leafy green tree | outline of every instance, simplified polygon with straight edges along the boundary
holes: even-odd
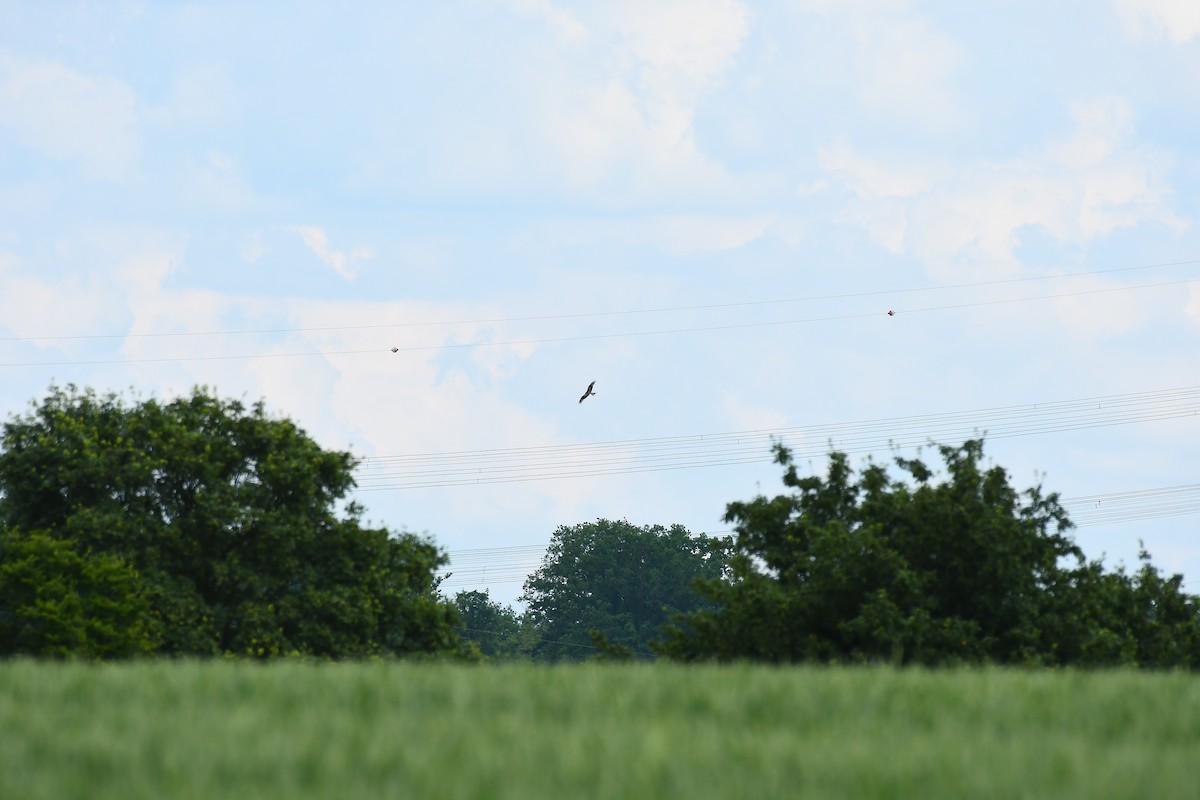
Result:
[[[921,460],[895,459],[906,480],[892,478],[885,467],[870,463],[855,477],[845,454],[832,452],[826,478],[799,476],[786,447],[775,450],[790,494],[728,504],[726,521],[736,523],[737,535],[730,580],[704,580],[699,589],[714,606],[676,617],[659,649],[676,659],[758,659],[770,661],[874,661],[929,664],[959,663],[1200,665],[1200,651],[1194,645],[1199,619],[1194,598],[1180,594],[1178,578],[1163,582],[1148,566],[1134,578],[1104,573],[1099,564],[1087,562],[1068,534],[1071,524],[1055,495],[1044,495],[1039,487],[1016,492],[1003,468],[983,466],[983,442],[971,439],[958,448],[938,447],[946,469],[942,481]]]
[[[556,529],[541,567],[527,579],[521,600],[526,603],[525,620],[531,631],[531,651],[535,658],[550,660],[581,660],[596,652],[592,630],[602,635],[606,651],[617,652],[624,648],[646,655],[649,642],[672,614],[695,610],[705,603],[692,584],[699,578],[718,578],[727,564],[722,540],[693,536],[680,525],[637,527],[627,522],[600,519],[595,522]]]
[[[27,533],[9,529],[0,539],[0,656],[23,655],[41,657],[118,658],[150,653],[158,643],[149,598],[138,574],[115,556],[81,555],[71,542],[57,540],[43,532]]]
[[[1088,563],[1070,574],[1070,591],[1059,598],[1059,607],[1052,624],[1054,648],[1060,662],[1089,666],[1133,666],[1159,668],[1200,668],[1200,597],[1183,593],[1181,574],[1166,578],[1150,563],[1150,555],[1143,549],[1139,555],[1140,567],[1131,575],[1122,567],[1106,573],[1098,562]]]
[[[495,658],[514,658],[521,654],[521,621],[512,608],[490,600],[489,593],[485,591],[461,591],[453,598],[461,623],[459,630],[464,640],[472,644],[484,655]]]
[[[84,552],[130,564],[144,583],[161,638],[158,653],[205,655],[225,653],[261,656],[296,654],[338,657],[442,651],[456,645],[454,607],[437,597],[434,572],[446,560],[433,544],[412,535],[363,526],[359,506],[346,502],[340,516],[336,511],[353,484],[351,454],[324,450],[289,420],[270,418],[261,402],[251,406],[216,398],[202,388],[167,404],[151,399],[129,405],[114,393],[105,396],[73,387],[55,388],[27,414],[7,421],[0,439],[0,521],[10,528],[46,532]]]
[[[1128,636],[1136,642],[1136,665],[1159,668],[1180,667],[1200,668],[1200,597],[1182,592],[1183,575],[1176,574],[1166,578],[1150,562],[1150,554],[1143,549],[1139,555],[1141,566],[1123,587],[1123,608]]]

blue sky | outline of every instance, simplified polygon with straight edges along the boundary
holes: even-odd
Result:
[[[659,441],[736,431],[781,431],[816,454],[837,425],[928,415],[930,436],[956,412],[1012,406],[1031,421],[1035,404],[1200,386],[1200,7],[1190,0],[971,3],[837,0],[557,3],[546,0],[441,3],[13,3],[0,8],[0,413],[20,413],[54,381],[168,397],[201,383],[292,417],[324,445],[372,458],[434,453],[415,472],[469,478],[445,453],[464,453],[479,470],[493,450],[545,456],[572,446],[613,474],[359,492],[371,521],[428,534],[449,551],[544,545],[555,528],[605,517],[722,532],[724,503],[781,489],[770,455],[742,464],[696,438],[693,467],[628,472]],[[994,439],[987,450],[1021,488],[1038,483],[1073,499],[1200,483],[1200,428],[1194,399],[1151,395],[1157,421],[1061,424],[1052,431]],[[1132,563],[1142,540],[1158,565],[1200,586],[1196,515],[1081,525],[1075,538],[1089,556]],[[859,452],[889,459],[887,424]],[[492,597],[507,602],[520,593],[519,581],[490,580]],[[585,445],[629,442],[613,453]],[[576,402],[591,379],[598,396]],[[530,479],[529,461],[507,475]]]

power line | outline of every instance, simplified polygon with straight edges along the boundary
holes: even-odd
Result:
[[[1059,504],[1079,529],[1119,523],[1200,514],[1200,484],[1181,485],[1085,495],[1060,499]],[[450,565],[442,567],[438,574],[450,576],[441,584],[446,587],[463,587],[523,582],[543,564],[543,556],[550,545],[524,545],[449,551]],[[726,530],[702,534],[709,536],[734,533]]]
[[[758,435],[775,436],[781,433],[799,433],[816,430],[843,431],[867,428],[892,429],[898,424],[908,425],[949,418],[972,419],[981,414],[1007,414],[1026,411],[1050,411],[1063,409],[1112,407],[1157,400],[1167,400],[1179,397],[1191,397],[1200,392],[1200,386],[1188,386],[1113,395],[1095,395],[1076,399],[990,407],[956,412],[935,412],[924,414],[779,429],[770,428],[635,439],[612,440],[603,442],[565,445],[551,445],[459,451],[445,451],[397,455],[364,457],[361,462],[364,466],[368,463],[431,459],[488,457],[494,454],[521,454],[574,449],[591,450],[595,448],[619,448],[631,445],[671,446],[680,442],[729,440]]]
[[[769,462],[773,457],[773,444],[783,444],[799,459],[825,456],[831,448],[850,454],[916,447],[939,441],[957,441],[982,435],[996,439],[1200,416],[1200,386],[966,411],[775,429],[577,444],[369,457],[356,468],[357,491],[361,492],[605,476]]]
[[[482,585],[494,583],[521,582],[541,565],[550,544],[542,545],[521,545],[457,550],[448,552],[449,564],[439,568],[438,575],[447,576],[442,586]],[[734,532],[729,530],[694,533],[695,537],[717,538]]]
[[[1200,258],[1134,266],[963,283],[788,298],[726,302],[722,303],[620,310],[453,320],[302,327],[196,331],[190,332],[157,332],[114,334],[90,334],[0,337],[0,342],[8,341],[21,342],[228,336],[366,330],[375,330],[458,325],[472,325],[574,319],[649,314],[786,304],[872,297],[972,288],[1090,276],[1200,264]]]
[[[453,551],[447,554],[451,563],[440,568],[438,574],[445,577],[442,585],[448,587],[482,585],[496,583],[520,582],[539,565],[548,545],[526,545]],[[528,567],[531,562],[534,566]]]
[[[736,323],[679,328],[481,342],[448,343],[345,350],[313,350],[307,351],[159,357],[14,362],[0,363],[0,368],[57,366],[81,366],[199,362],[269,358],[332,357],[409,352],[421,352],[454,349],[533,345],[709,332],[756,329],[813,323],[872,318],[878,317],[882,312],[874,311],[867,313],[843,314],[795,319]],[[1155,283],[1032,296],[892,310],[896,313],[910,315],[923,313],[1105,294],[1178,285],[1196,282],[1195,278]]]
[[[1077,497],[1060,501],[1074,522],[1081,527],[1151,519],[1200,513],[1200,484],[1187,484]]]

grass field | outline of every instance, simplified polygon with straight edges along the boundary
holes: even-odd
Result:
[[[988,670],[945,671],[640,665],[552,667],[375,663],[343,664],[194,662],[88,665],[19,661],[0,664],[0,799],[77,798],[624,798],[1200,798],[1200,678],[1182,674],[1095,673]]]

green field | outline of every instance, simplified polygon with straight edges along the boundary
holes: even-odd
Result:
[[[0,662],[0,799],[77,798],[718,798],[1200,798],[1200,678],[1184,674],[1043,672],[992,669],[951,671],[638,665],[540,667],[378,663],[155,662],[118,665]]]

